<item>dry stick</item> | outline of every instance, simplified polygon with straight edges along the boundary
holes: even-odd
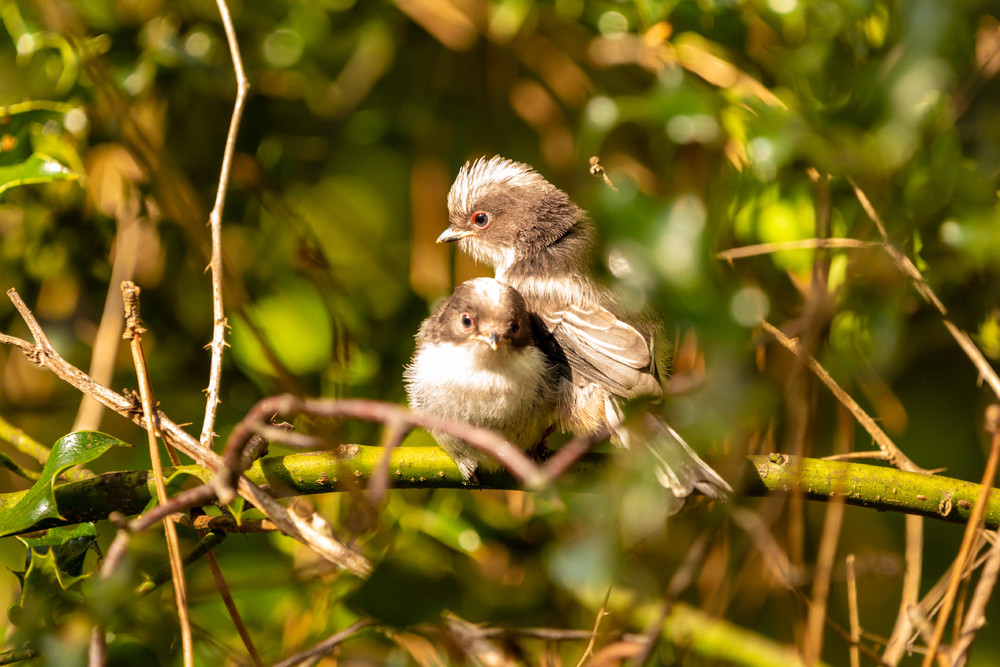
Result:
[[[212,274],[213,311],[214,317],[212,347],[212,356],[204,422],[200,440],[202,445],[208,448],[212,447],[222,373],[222,360],[225,344],[226,319],[224,315],[222,286],[221,231],[223,211],[237,134],[250,84],[245,75],[239,48],[229,10],[225,0],[216,1],[230,50],[237,86],[237,93],[226,139],[215,202],[209,220],[211,231],[211,255],[209,267]]]
[[[913,627],[908,610],[919,604],[919,595],[922,572],[923,520],[921,516],[908,514],[905,519],[905,567],[903,581],[903,587],[897,619],[882,658],[887,664],[896,665],[901,660]]]
[[[274,665],[274,667],[291,667],[305,661],[320,658],[329,654],[341,643],[349,638],[362,629],[372,624],[371,620],[361,619],[309,649],[288,658]]]
[[[913,262],[890,243],[887,231],[880,217],[865,194],[852,179],[848,179],[860,203],[883,237],[883,248],[903,272],[913,281],[915,289],[925,300],[936,308],[943,318],[947,318],[947,309],[930,288]],[[943,319],[944,325],[976,367],[980,374],[988,383],[996,396],[1000,400],[1000,377],[968,335],[947,319]]]
[[[384,423],[396,422],[439,431],[462,439],[475,448],[492,456],[505,466],[516,479],[529,489],[537,489],[546,482],[539,468],[517,447],[498,434],[488,429],[429,414],[411,411],[398,405],[385,402],[357,399],[307,399],[287,394],[264,398],[253,406],[231,432],[223,454],[225,465],[231,472],[237,470],[242,458],[243,449],[251,436],[274,415],[300,414],[328,418],[349,417]],[[214,481],[222,502],[231,492],[224,486],[230,481],[219,475]]]
[[[640,667],[647,662],[662,634],[662,630],[673,605],[694,579],[703,564],[709,541],[708,534],[702,534],[689,548],[684,560],[672,576],[668,584],[665,598],[661,604],[661,608],[655,620],[648,625],[642,636],[641,646],[636,654],[632,656],[628,664],[632,667]]]
[[[994,539],[989,552],[987,559],[972,599],[969,605],[969,610],[959,636],[952,650],[953,664],[960,666],[965,665],[968,659],[968,654],[977,633],[986,623],[985,608],[991,596],[1000,572],[1000,539]]]
[[[827,606],[833,569],[836,558],[836,551],[842,526],[845,503],[841,497],[831,499],[826,515],[816,563],[807,619],[804,657],[804,661],[808,666],[819,662],[822,654],[824,621],[827,615]],[[850,450],[853,437],[853,424],[845,408],[841,407],[838,411],[839,450]]]
[[[846,576],[851,642],[849,649],[851,667],[860,667],[860,653],[858,647],[861,637],[861,631],[859,618],[855,566],[855,556],[852,552],[846,558]]]
[[[962,543],[952,572],[952,576],[941,607],[939,611],[933,634],[922,667],[930,667],[936,656],[959,585],[962,581],[964,567],[971,551],[973,542],[977,534],[981,530],[986,501],[994,484],[998,465],[1000,461],[1000,428],[996,428],[1000,406],[992,405],[987,409],[987,420],[993,431],[991,449],[982,481],[982,487],[965,530]]]
[[[614,584],[610,584],[608,588],[606,595],[597,613],[594,626],[587,646],[583,654],[575,667],[582,667],[588,658],[593,654],[593,650],[598,636],[601,622],[604,616],[608,615],[612,612],[607,611],[607,607]]]
[[[121,286],[125,317],[124,339],[129,340],[137,377],[145,422],[155,486],[159,504],[163,505],[168,501],[158,443],[155,420],[153,392],[147,371],[140,335],[144,332],[139,319],[139,287],[130,281],[124,281]],[[187,603],[187,593],[181,551],[175,523],[167,516],[163,522],[165,531],[170,565],[182,639],[183,658],[185,667],[193,667],[193,642]]]
[[[33,363],[50,369],[58,377],[84,393],[93,396],[106,406],[140,425],[143,417],[130,400],[100,384],[67,362],[56,352],[35,318],[13,288],[7,292],[35,339],[35,345],[16,337],[0,333],[0,341],[20,348]],[[298,540],[324,558],[363,578],[371,573],[371,564],[365,557],[308,525],[293,519],[286,508],[277,502],[262,489],[244,477],[240,477],[238,487],[240,494],[256,506],[286,534]],[[225,469],[222,458],[208,449],[160,411],[158,418],[160,431],[164,439],[203,466],[217,474]],[[201,489],[205,503],[214,498],[214,491]],[[195,503],[173,510],[188,509]]]
[[[850,395],[845,392],[821,365],[810,355],[800,348],[796,340],[789,338],[777,328],[762,319],[761,326],[769,333],[784,347],[801,358],[838,399],[852,414],[871,436],[881,450],[886,453],[890,462],[898,468],[908,471],[922,473],[928,472],[911,461],[891,440],[888,436],[877,424],[857,403]]]
[[[880,243],[862,241],[851,238],[812,238],[792,241],[758,244],[729,249],[715,254],[715,259],[728,261],[779,252],[808,249],[864,249],[882,246]]]
[[[133,277],[139,253],[139,223],[138,218],[139,198],[134,189],[126,188],[125,200],[118,208],[115,215],[118,222],[118,230],[111,276],[101,318],[93,348],[89,373],[98,383],[108,385],[112,377],[118,351],[122,338],[122,306],[119,296],[119,284]],[[104,409],[99,403],[89,396],[83,395],[72,431],[99,429]]]

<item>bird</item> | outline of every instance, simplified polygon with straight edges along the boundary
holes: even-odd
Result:
[[[547,334],[536,318],[530,315],[520,294],[510,286],[491,278],[478,278],[461,283],[455,288],[451,296],[437,306],[419,328],[412,360],[404,369],[404,380],[411,409],[491,429],[526,451],[541,443],[555,419],[558,377],[552,354],[539,347]],[[444,433],[432,431],[432,435],[456,463],[464,478],[469,479],[480,469],[491,472],[500,468],[500,463],[459,439]]]
[[[622,407],[630,399],[662,396],[669,351],[657,318],[629,312],[608,288],[598,283],[589,268],[595,240],[595,226],[583,209],[529,165],[497,156],[464,163],[448,194],[449,225],[437,239],[438,243],[456,242],[459,248],[478,262],[493,266],[496,278],[520,292],[530,313],[535,315],[551,335],[560,352],[557,422],[562,430],[582,435],[609,429],[615,442],[625,446],[640,439],[649,447],[657,461],[657,479],[672,493],[671,505],[676,512],[693,491],[721,500],[732,496],[731,486],[698,456],[673,428],[650,410],[633,423],[625,424]]]

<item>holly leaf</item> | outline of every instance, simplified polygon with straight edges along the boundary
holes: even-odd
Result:
[[[58,510],[54,493],[55,480],[64,471],[73,466],[89,462],[100,456],[113,446],[132,446],[102,432],[82,431],[67,435],[55,443],[38,480],[14,506],[0,515],[0,537],[22,532],[33,527],[42,527],[40,524],[47,519],[58,519],[63,518]]]
[[[70,180],[79,180],[79,174],[52,158],[38,153],[33,153],[25,161],[12,165],[0,166],[0,193],[17,186],[28,184]]]

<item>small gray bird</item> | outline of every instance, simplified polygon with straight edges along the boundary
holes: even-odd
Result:
[[[693,451],[668,424],[648,413],[635,427],[623,427],[621,406],[623,399],[662,395],[663,372],[668,354],[659,326],[654,320],[626,313],[611,292],[593,279],[588,268],[594,241],[594,230],[584,211],[530,166],[497,156],[463,165],[448,195],[450,226],[437,239],[439,243],[457,241],[459,248],[480,262],[494,266],[496,278],[514,287],[524,298],[528,311],[538,316],[564,355],[557,410],[560,427],[576,433],[592,433],[608,425],[617,441],[627,446],[630,440],[642,439],[661,463],[658,478],[676,497],[675,510],[694,489],[718,499],[732,495],[732,488]]]
[[[462,283],[422,324],[417,334],[414,356],[404,372],[410,407],[415,410],[450,418],[497,431],[514,444],[526,450],[539,443],[555,419],[558,372],[547,354],[540,349],[536,336],[547,336],[542,326],[528,313],[522,296],[510,286],[490,278],[478,278]],[[456,463],[465,477],[469,478],[478,467],[491,471],[499,468],[500,464],[457,438],[433,431],[434,438]]]

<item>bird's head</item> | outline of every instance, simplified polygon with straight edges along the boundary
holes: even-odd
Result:
[[[428,331],[422,332],[435,340],[465,346],[482,353],[495,353],[508,349],[517,349],[533,344],[531,321],[523,299],[519,293],[511,287],[491,278],[477,278],[460,284],[449,299],[440,306],[426,324]]]
[[[561,238],[585,217],[585,213],[571,201],[566,194],[551,184],[528,165],[496,156],[465,163],[449,191],[448,202],[450,226],[437,238],[438,243],[457,242],[461,250],[480,262],[493,266],[499,276],[516,261],[539,251]]]

